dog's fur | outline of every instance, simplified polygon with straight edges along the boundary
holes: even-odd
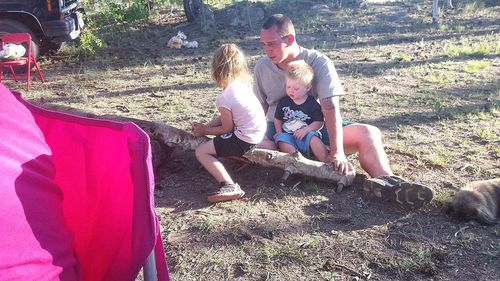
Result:
[[[500,178],[473,182],[467,185],[465,189],[457,193],[447,204],[445,208],[445,213],[453,216],[453,217],[464,220],[476,220],[482,224],[489,225],[496,223],[496,219],[500,218]]]

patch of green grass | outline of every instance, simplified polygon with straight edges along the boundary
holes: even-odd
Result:
[[[75,44],[69,44],[63,48],[65,55],[71,58],[77,57],[81,55],[85,57],[91,57],[95,55],[100,48],[101,50],[104,46],[104,41],[90,28],[88,28],[83,30],[79,39]]]
[[[212,262],[216,265],[220,265],[224,262],[223,261],[222,257],[218,256],[215,256],[212,260]]]
[[[410,257],[405,257],[401,258],[395,259],[393,266],[399,271],[405,272],[410,271],[415,268],[417,267],[417,263],[414,258]]]
[[[204,217],[201,222],[197,225],[197,228],[201,231],[206,232],[210,232],[214,229],[216,224],[215,224],[214,220],[209,217]]]
[[[467,1],[463,8],[463,11],[466,13],[471,13],[483,8],[484,8],[484,2],[482,1]]]
[[[437,146],[432,150],[431,150],[427,156],[425,158],[428,162],[430,164],[437,167],[445,168],[449,163],[452,159],[452,153],[450,149],[443,146]]]
[[[475,57],[484,57],[488,55],[496,55],[500,54],[500,42],[496,41],[497,40],[487,41],[485,38],[484,42],[471,42],[468,40],[463,40],[457,44],[453,43],[445,45],[443,50],[442,55],[448,57],[460,57],[464,56]]]
[[[292,260],[301,261],[305,258],[307,254],[299,249],[292,247],[289,245],[281,245],[271,242],[266,241],[264,244],[263,251],[265,257],[269,260],[274,260],[284,262]]]
[[[466,32],[466,26],[461,24],[453,24],[451,27],[452,30],[456,32],[463,33],[465,30]]]
[[[189,267],[190,269],[190,267],[189,263],[185,261],[182,261],[178,263],[176,267],[181,270],[188,270]]]
[[[447,112],[450,117],[454,117],[457,118],[463,116],[475,115],[479,113],[481,111],[477,108],[473,107],[465,107],[461,108],[460,107],[456,108],[450,108]]]
[[[203,3],[206,4],[219,8],[222,7],[232,4],[235,1],[233,0],[204,0]]]
[[[407,62],[411,60],[411,56],[408,53],[404,52],[401,52],[397,53],[395,60],[400,61]]]
[[[425,80],[428,82],[435,84],[446,84],[452,81],[455,75],[453,72],[449,71],[444,72],[442,71],[435,71],[428,75]]]
[[[438,116],[438,118],[440,117],[443,109],[443,105],[440,99],[439,98],[435,98],[434,100],[433,109],[434,113]]]
[[[462,145],[463,149],[463,156],[469,161],[473,161],[478,158],[477,157],[478,155],[487,153],[487,147],[483,145],[479,145],[471,146],[470,142],[469,141],[469,145],[466,146]]]
[[[464,230],[462,230],[457,232],[457,241],[456,239],[457,244],[465,248],[472,248],[474,247],[473,243],[478,241],[479,237],[478,239],[477,235],[471,232],[467,232]]]
[[[298,245],[303,248],[307,248],[312,249],[317,248],[317,247],[319,244],[320,240],[318,238],[314,237],[309,237],[303,242]]]
[[[497,128],[487,127],[480,127],[476,132],[476,136],[482,141],[488,142],[493,141],[498,141],[500,138],[500,137],[497,132],[498,130],[498,126]]]
[[[300,21],[302,25],[303,25],[305,30],[309,31],[313,31],[319,27],[320,23],[325,21],[325,20],[324,16],[316,14],[311,15],[309,14],[304,14],[301,19]]]
[[[397,270],[401,275],[408,272],[418,272],[425,271],[429,268],[434,267],[433,263],[431,259],[431,252],[426,248],[421,246],[416,248],[412,250],[412,255],[404,257],[396,258],[392,259],[390,262],[391,267]]]
[[[476,73],[482,70],[487,68],[491,66],[490,62],[484,61],[479,61],[475,60],[467,63],[461,70],[467,73]]]
[[[444,24],[440,22],[437,27],[438,30],[444,32],[449,30],[450,28],[450,26],[446,24]]]
[[[396,174],[400,174],[405,171],[406,166],[402,165],[398,163],[391,163],[391,168],[395,175]]]
[[[269,260],[273,259],[274,257],[278,255],[278,251],[276,247],[271,244],[271,243],[266,241],[265,243],[264,241],[263,250],[264,256]]]
[[[450,199],[454,194],[454,192],[453,191],[449,189],[445,189],[441,188],[438,192],[437,191],[433,200],[432,199],[432,204],[435,206],[440,207],[444,206]]]
[[[479,120],[485,121],[490,119],[491,117],[489,113],[482,111],[481,111],[477,113],[477,116]]]

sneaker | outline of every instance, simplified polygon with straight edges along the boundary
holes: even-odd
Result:
[[[227,184],[221,187],[220,187],[219,191],[211,195],[207,198],[210,203],[214,203],[218,202],[229,201],[239,199],[244,196],[245,192],[242,190],[238,184],[234,183],[235,184]]]
[[[407,208],[417,209],[432,201],[434,194],[433,189],[424,185],[416,183],[411,183],[400,177],[392,175],[393,176],[383,176],[375,178],[366,179],[364,183],[364,192],[370,196],[395,202]]]

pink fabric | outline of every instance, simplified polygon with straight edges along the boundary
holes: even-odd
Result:
[[[158,280],[168,280],[168,275],[158,223],[154,210],[153,199],[154,184],[148,136],[133,123],[122,123],[79,117],[45,110],[30,104],[20,98],[15,110],[4,112],[4,101],[12,102],[12,94],[0,84],[0,120],[6,117],[17,124],[1,128],[2,143],[5,135],[12,141],[0,147],[1,160],[15,159],[12,164],[5,166],[4,161],[0,161],[0,172],[6,172],[11,180],[0,187],[9,195],[5,200],[18,206],[20,201],[23,208],[35,208],[38,201],[32,200],[30,191],[25,194],[28,199],[25,203],[19,194],[13,194],[12,189],[51,190],[55,195],[51,203],[37,209],[45,219],[22,217],[20,210],[16,211],[16,222],[11,222],[13,229],[23,224],[26,231],[13,235],[9,229],[0,229],[0,238],[10,234],[14,240],[7,245],[12,255],[3,255],[4,249],[0,248],[0,279],[11,271],[2,270],[10,258],[22,260],[18,264],[21,271],[30,268],[39,273],[32,263],[32,259],[24,260],[23,252],[18,250],[18,245],[27,250],[35,246],[37,240],[40,248],[53,257],[52,266],[65,273],[67,269],[71,274],[59,276],[61,280],[118,280],[134,280],[150,252],[155,248]],[[63,240],[47,237],[42,230],[38,236],[35,229],[44,229],[53,216],[58,223],[52,228],[61,229]],[[44,181],[34,180],[27,181],[21,186],[16,184],[8,186],[10,181],[19,177],[20,168],[22,174],[44,173]],[[71,241],[64,229],[68,229],[72,236],[73,257],[63,245]],[[26,136],[15,141],[14,137],[21,130]],[[27,237],[33,242],[29,245],[24,245]],[[2,203],[0,209],[2,218],[5,210]],[[39,280],[54,280],[49,278],[28,278]],[[65,249],[55,252],[52,247]],[[31,124],[24,129],[26,123]],[[13,156],[12,151],[18,152]]]
[[[36,124],[32,114],[0,83],[0,280],[75,280],[79,280],[79,268],[72,246],[72,237],[65,224],[61,205],[63,198],[61,191],[54,180],[55,169],[51,157],[51,150],[45,142],[43,134]]]

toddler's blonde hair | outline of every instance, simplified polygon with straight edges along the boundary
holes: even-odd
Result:
[[[298,60],[296,61],[290,62],[287,69],[285,73],[286,77],[294,80],[298,80],[307,86],[310,86],[312,81],[314,77],[314,72],[311,66],[307,64],[304,60]]]
[[[224,44],[215,51],[214,56],[212,62],[212,77],[218,86],[225,88],[232,82],[237,79],[240,79],[245,81],[251,83],[251,78],[249,74],[248,67],[245,57],[242,51],[236,45],[231,43],[232,44]]]

